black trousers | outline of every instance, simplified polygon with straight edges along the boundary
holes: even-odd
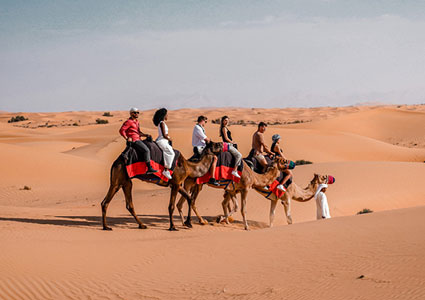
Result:
[[[133,146],[136,150],[138,154],[139,155],[140,155],[142,161],[149,162],[150,162],[150,151],[148,147],[140,140],[133,142]]]

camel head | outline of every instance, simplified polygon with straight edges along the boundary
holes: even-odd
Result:
[[[223,143],[221,142],[217,142],[209,141],[211,142],[207,143],[205,150],[209,150],[210,151],[214,154],[217,154],[223,151]]]
[[[311,181],[310,184],[316,187],[320,184],[328,184],[329,182],[329,177],[333,177],[328,175],[324,175],[316,174],[315,172],[314,177]]]
[[[281,157],[275,156],[274,160],[273,158],[273,163],[275,163],[276,164],[278,169],[281,171],[285,170],[287,167],[287,160],[286,160]]]
[[[265,171],[266,172],[270,171],[272,169],[277,169],[280,171],[282,171],[286,169],[287,168],[286,163],[288,162],[284,159],[280,157],[275,156],[271,161]]]

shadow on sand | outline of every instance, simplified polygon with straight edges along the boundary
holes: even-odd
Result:
[[[52,218],[43,219],[29,218],[0,217],[0,221],[8,221],[25,223],[47,225],[78,227],[94,227],[97,229],[103,229],[101,224],[102,220],[101,216],[55,216]],[[168,215],[138,215],[142,222],[150,228],[155,228],[163,230],[168,229],[169,219]],[[109,225],[120,228],[138,229],[137,224],[132,216],[127,217],[107,217],[108,226]],[[267,227],[265,223],[254,221],[249,221],[250,226],[256,228],[263,228]],[[205,216],[205,218],[210,224],[216,222],[217,216]],[[174,216],[174,221],[177,226],[181,227],[180,216]],[[192,224],[195,225],[199,224],[196,217],[192,217]],[[243,224],[241,221],[235,220],[232,224]]]

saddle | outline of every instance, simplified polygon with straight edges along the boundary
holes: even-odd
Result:
[[[254,150],[252,149],[247,157],[243,159],[253,171],[260,174],[264,174],[266,170],[261,164],[254,156]],[[296,164],[292,161],[288,161],[287,166],[287,168],[291,170],[295,168]],[[269,156],[265,156],[268,165],[270,165],[272,161],[272,160]]]
[[[236,161],[233,155],[229,152],[221,152],[215,156],[217,156],[217,164],[215,172],[215,178],[220,182],[225,180],[227,185],[231,181],[237,182],[241,179],[235,177],[231,173],[234,167]],[[208,173],[203,176],[197,179],[197,184],[202,184],[208,182],[209,178],[212,176]],[[243,164],[241,163],[237,170],[240,176],[243,170]]]
[[[281,171],[279,175],[273,182],[270,186],[268,191],[258,191],[262,194],[268,199],[272,199],[275,200],[280,198],[285,192],[281,191],[276,188],[278,184],[282,181],[286,174]],[[244,160],[251,169],[255,172],[260,174],[264,174],[266,170],[261,164],[254,156],[254,150],[252,149],[249,154]],[[292,177],[284,184],[285,190],[289,187],[292,182]],[[289,160],[288,169],[295,169],[295,163]],[[264,156],[269,166],[273,160],[269,156]]]
[[[266,169],[262,165],[254,156],[255,150],[253,149],[252,148],[249,154],[246,158],[243,158],[243,159],[252,170],[257,173],[261,174],[265,173]],[[265,158],[269,166],[271,164],[272,160],[269,156],[265,156]]]
[[[201,152],[200,154],[197,147],[193,147],[193,153],[194,153],[188,160],[188,161],[193,162],[197,162],[199,161],[201,157]]]
[[[151,162],[150,160],[151,166],[155,169],[159,171],[154,174],[146,174],[147,169],[146,162],[141,161],[141,156],[132,145],[132,143],[127,142],[127,146],[121,154],[121,156],[124,160],[126,166],[127,172],[130,178],[138,178],[142,180],[149,181],[159,181],[161,180],[166,183],[168,182],[168,178],[167,178],[161,174],[164,169],[164,161],[163,152],[155,142],[150,139],[146,139],[142,142],[150,149]],[[174,149],[175,155],[170,171],[171,175],[175,167],[180,154],[179,151]]]

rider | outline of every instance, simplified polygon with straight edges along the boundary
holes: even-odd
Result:
[[[266,130],[267,124],[263,122],[258,123],[258,127],[257,131],[253,134],[252,141],[252,149],[254,158],[256,158],[265,169],[268,165],[267,161],[264,156],[264,152],[272,156],[273,156],[273,153],[269,150],[264,141],[264,133]]]
[[[287,160],[283,153],[282,147],[281,149],[279,145],[280,143],[281,137],[279,134],[275,134],[271,137],[273,142],[271,147],[271,151],[277,156],[281,157],[286,160]],[[285,176],[280,182],[276,189],[278,189],[282,191],[286,191],[284,184],[293,176],[291,171],[288,169],[284,169],[286,170],[282,171],[285,175]]]
[[[237,171],[237,169],[241,163],[242,161],[242,156],[235,146],[235,145],[232,139],[230,130],[228,128],[229,120],[228,116],[223,116],[221,119],[220,129],[220,133],[219,133],[222,138],[224,144],[227,144],[228,148],[228,151],[232,154],[235,159],[235,163],[234,170],[230,173],[234,176],[238,178],[241,178]]]
[[[139,155],[141,155],[142,161],[145,161],[147,166],[147,170],[146,174],[153,174],[159,171],[154,169],[153,169],[150,163],[150,151],[148,147],[144,143],[141,139],[141,137],[149,137],[150,135],[141,132],[139,123],[138,118],[139,114],[139,110],[134,107],[130,109],[130,115],[129,119],[124,122],[119,131],[120,135],[124,137],[127,141],[132,143],[132,145],[136,150]]]
[[[161,108],[155,112],[153,119],[153,123],[158,127],[158,138],[156,139],[156,143],[163,152],[164,162],[164,169],[162,174],[169,179],[173,179],[169,171],[172,165],[175,155],[174,151],[171,145],[172,140],[168,133],[168,127],[165,122],[168,118],[168,112],[166,108]]]
[[[206,146],[206,143],[209,143],[211,140],[206,136],[204,127],[207,122],[207,117],[202,115],[197,118],[197,123],[194,127],[193,131],[192,140],[193,151],[195,156],[199,157]],[[217,163],[217,157],[214,155],[212,164],[210,168],[210,174],[211,178],[210,178],[208,183],[214,185],[219,186],[219,184],[215,178],[215,171]]]

